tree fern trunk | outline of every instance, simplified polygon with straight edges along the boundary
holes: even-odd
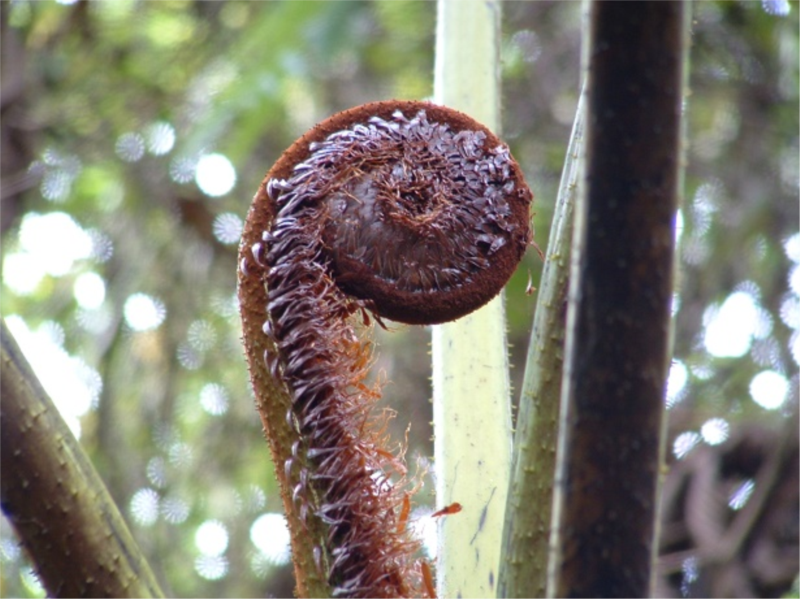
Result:
[[[649,595],[655,519],[663,398],[667,371],[675,213],[677,208],[684,24],[682,2],[593,2],[590,17],[586,172],[585,194],[578,211],[570,299],[554,522],[554,548],[549,593],[556,596],[641,597]]]

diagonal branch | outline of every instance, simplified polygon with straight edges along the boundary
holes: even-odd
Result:
[[[549,535],[552,507],[553,482],[564,354],[564,341],[571,244],[581,158],[583,153],[584,101],[581,93],[557,197],[549,241],[537,301],[521,392],[508,501],[506,509],[503,539],[503,551],[498,586],[498,597],[540,597],[545,595]]]
[[[42,387],[4,323],[0,321],[0,457],[2,468],[0,491],[2,510],[14,527],[29,554],[46,589],[51,596],[162,597],[163,593],[118,510],[94,468]]]

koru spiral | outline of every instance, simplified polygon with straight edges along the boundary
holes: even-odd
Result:
[[[239,256],[239,292],[246,350],[259,409],[271,444],[292,534],[296,570],[311,569],[310,580],[298,580],[298,592],[309,592],[317,580],[334,596],[398,596],[431,594],[427,564],[413,558],[418,546],[404,527],[412,484],[406,478],[402,447],[392,449],[385,438],[386,413],[372,413],[379,391],[363,384],[372,354],[355,321],[375,317],[415,324],[432,324],[455,320],[494,298],[512,274],[532,240],[530,221],[531,193],[507,147],[488,129],[458,111],[424,102],[387,101],[363,105],[334,115],[298,139],[270,169],[254,200],[245,225]]]

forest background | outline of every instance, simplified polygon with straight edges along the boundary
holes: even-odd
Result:
[[[2,187],[2,316],[111,491],[166,591],[177,596],[290,596],[293,584],[279,497],[247,378],[236,301],[236,252],[242,220],[264,173],[283,150],[314,123],[339,110],[376,99],[431,97],[435,2],[144,2],[2,2]],[[685,191],[677,221],[681,262],[675,299],[675,348],[667,392],[669,473],[665,491],[659,588],[662,595],[709,596],[716,588],[753,596],[797,592],[797,438],[800,288],[798,93],[798,2],[694,2]],[[508,2],[503,4],[502,69],[502,133],[535,193],[536,240],[545,249],[555,195],[580,88],[581,2]],[[385,402],[399,412],[393,432],[398,439],[411,422],[409,459],[428,463],[431,457],[429,334],[425,328],[398,326],[389,335],[379,331],[376,370],[386,379]],[[543,264],[531,251],[506,291],[513,388],[519,389],[535,298],[525,293],[529,272],[535,287]],[[5,518],[0,524],[1,596],[39,596],[43,593]],[[431,535],[432,481],[416,497],[419,534]],[[737,525],[746,539],[724,560],[709,559],[709,553]],[[782,448],[781,477],[763,478],[776,448]]]

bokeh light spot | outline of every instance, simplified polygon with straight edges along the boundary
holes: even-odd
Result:
[[[730,295],[719,308],[709,307],[704,314],[703,323],[705,327],[704,338],[704,344],[708,352],[717,357],[739,357],[743,355],[749,350],[753,335],[757,332],[761,315],[755,300],[751,294],[743,291],[737,291]]]
[[[76,314],[76,319],[80,327],[86,331],[94,335],[100,335],[107,331],[111,325],[113,320],[112,310],[108,306],[104,305],[98,308],[94,309],[79,308]]]
[[[218,293],[213,294],[211,300],[211,305],[214,312],[220,316],[228,318],[235,317],[238,323],[239,307],[238,296],[235,294],[225,294],[217,292]]]
[[[209,580],[218,580],[225,577],[228,573],[229,565],[227,558],[224,556],[217,556],[201,555],[196,558],[195,563],[195,571],[203,578]]]
[[[124,307],[124,316],[127,323],[133,330],[141,332],[156,329],[161,325],[166,316],[166,309],[163,303],[159,299],[143,293],[135,293],[126,300]]]
[[[692,582],[696,581],[699,575],[697,560],[694,556],[690,556],[683,561],[682,568],[684,575],[684,579],[688,582]]]
[[[217,338],[217,332],[213,325],[208,320],[196,320],[190,324],[187,334],[187,340],[191,346],[200,351],[206,351],[212,348],[216,344]]]
[[[250,564],[251,571],[260,579],[265,579],[273,567],[272,562],[268,559],[266,555],[259,551],[255,551],[251,557]]]
[[[161,508],[161,512],[165,520],[172,525],[183,523],[188,517],[190,512],[190,505],[185,501],[176,497],[168,497],[162,501]]]
[[[702,426],[700,432],[705,442],[710,445],[717,445],[722,443],[728,438],[730,426],[727,421],[722,418],[713,418],[706,421]]]
[[[789,349],[794,360],[796,364],[800,365],[800,331],[795,331],[790,338],[789,345]]]
[[[249,512],[257,512],[263,509],[266,503],[266,495],[263,489],[257,485],[253,484],[248,486],[248,490],[245,496],[245,500],[244,508]]]
[[[542,53],[542,44],[537,34],[531,30],[522,30],[517,32],[512,36],[511,41],[521,52],[522,60],[527,63],[532,63],[536,61]]]
[[[149,152],[154,155],[164,155],[173,149],[176,138],[175,130],[169,122],[159,121],[150,125],[146,131],[146,145]]]
[[[697,432],[692,431],[688,431],[680,434],[676,437],[673,443],[673,453],[677,459],[682,459],[700,442],[701,438]]]
[[[196,370],[203,364],[203,354],[186,341],[179,344],[177,351],[177,358],[182,367],[188,370]]]
[[[190,182],[194,178],[197,162],[191,158],[185,157],[178,157],[171,162],[169,172],[171,177],[175,182],[183,184]]]
[[[223,213],[216,217],[213,224],[213,232],[216,238],[223,244],[229,245],[238,243],[243,229],[243,223],[240,217],[233,213]]]
[[[46,214],[30,213],[25,215],[21,223],[19,240],[21,249],[40,263],[36,270],[41,270],[53,276],[63,276],[69,272],[76,261],[91,257],[93,246],[91,237],[72,217],[62,212],[51,212]]]
[[[201,391],[200,396],[200,402],[203,409],[208,413],[215,416],[219,416],[227,412],[229,402],[227,390],[221,385],[213,383],[204,386]]]
[[[284,515],[277,513],[265,513],[255,520],[250,529],[250,539],[260,552],[274,565],[283,565],[288,563],[290,559],[290,536]]]
[[[87,232],[91,239],[92,246],[91,253],[91,257],[98,262],[102,263],[107,261],[112,257],[114,249],[112,240],[105,234],[95,229],[91,229]]]
[[[784,403],[787,397],[789,388],[788,380],[781,374],[773,370],[766,370],[759,373],[753,377],[749,387],[750,395],[757,404],[768,410],[774,410],[780,408]]]
[[[202,554],[210,556],[217,556],[221,555],[226,551],[229,541],[229,535],[227,529],[223,523],[217,520],[208,520],[199,526],[195,534],[195,544],[197,548]]]
[[[100,307],[104,301],[106,292],[105,281],[101,276],[94,272],[86,272],[77,277],[73,286],[73,293],[77,302],[82,308],[91,309],[95,309]]]
[[[20,253],[9,253],[5,255],[3,262],[3,282],[12,290],[19,295],[26,296],[34,292],[45,275],[44,265],[32,255],[28,253],[22,252]]]
[[[673,360],[670,369],[668,377],[667,386],[666,402],[669,409],[682,399],[688,378],[688,371],[685,365],[679,360]]]
[[[786,0],[762,0],[762,4],[763,10],[769,14],[777,16],[787,16],[790,12],[790,3]]]
[[[158,518],[159,508],[159,495],[153,488],[142,488],[135,492],[130,501],[130,512],[134,520],[141,526],[150,526],[154,524]]]
[[[171,445],[168,452],[170,463],[178,467],[186,467],[190,465],[192,460],[193,454],[192,448],[187,443],[177,442]]]
[[[197,164],[195,178],[198,187],[206,194],[213,197],[221,196],[227,193],[232,189],[236,182],[236,171],[228,158],[221,154],[213,153],[201,157]]]
[[[116,154],[125,162],[137,162],[143,157],[145,150],[145,141],[142,135],[138,133],[130,132],[121,135],[117,140],[115,147]]]
[[[16,562],[22,554],[21,546],[17,540],[13,538],[4,537],[0,539],[0,563]]]
[[[71,190],[72,178],[65,172],[56,168],[55,170],[49,170],[44,174],[40,188],[41,193],[44,198],[50,201],[59,203],[65,201]]]
[[[800,329],[800,298],[794,296],[786,297],[782,302],[779,310],[781,320],[789,327],[793,329]]]
[[[147,479],[156,487],[162,488],[167,484],[166,464],[163,457],[157,456],[158,457],[151,458],[148,463],[146,469]]]
[[[729,499],[728,504],[732,509],[737,510],[741,509],[745,505],[752,494],[755,487],[755,482],[751,479],[747,479],[733,491]]]
[[[783,243],[784,251],[789,259],[796,264],[800,264],[800,233],[796,233],[786,239]]]

